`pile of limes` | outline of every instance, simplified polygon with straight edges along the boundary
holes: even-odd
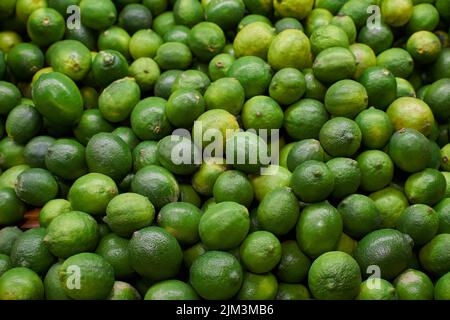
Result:
[[[13,0],[0,0],[0,299],[111,299],[115,300],[208,299],[356,299],[367,300],[390,299],[450,299],[450,53],[449,40],[450,0]]]

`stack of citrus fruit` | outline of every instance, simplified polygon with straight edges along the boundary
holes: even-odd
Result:
[[[208,299],[348,299],[375,300],[450,299],[450,75],[450,0],[1,0],[0,5],[0,299],[110,299],[115,300]]]

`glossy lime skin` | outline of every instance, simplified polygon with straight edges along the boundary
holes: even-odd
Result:
[[[32,87],[32,94],[37,110],[49,120],[53,122],[71,126],[75,124],[81,117],[83,110],[83,102],[81,94],[75,83],[68,77],[61,73],[55,72],[50,72],[52,73],[42,74]]]

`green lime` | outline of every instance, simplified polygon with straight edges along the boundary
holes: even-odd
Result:
[[[342,218],[343,224],[344,232],[353,237],[359,239],[380,227],[381,219],[380,213],[374,201],[368,197],[360,194],[352,194],[340,202],[337,208]]]
[[[303,69],[311,66],[311,48],[309,39],[302,31],[294,29],[287,29],[276,35],[271,44],[268,51],[268,62],[273,69],[277,70],[290,67],[298,69]]]
[[[325,200],[334,190],[335,179],[333,174],[327,166],[326,164],[315,160],[309,160],[299,165],[293,172],[290,184],[295,194],[304,202],[317,202]]]
[[[23,171],[18,177],[15,189],[18,197],[23,201],[31,205],[37,206],[41,206],[50,200],[56,197],[58,192],[58,185],[52,174],[46,170],[39,168],[33,168]]]
[[[23,267],[18,267],[7,270],[0,278],[0,300],[40,300],[44,299],[44,287],[42,281],[36,273],[30,269]]]
[[[427,1],[421,1],[426,3],[421,3],[417,4],[417,1],[415,1],[411,18],[407,24],[406,27],[409,33],[412,33],[423,30],[432,31],[435,29],[439,22],[439,13],[435,6]]]
[[[364,86],[353,80],[342,80],[333,84],[327,91],[325,97],[325,105],[327,110],[332,116],[353,118],[368,106],[368,95]]]
[[[375,66],[377,62],[376,60],[376,56],[374,52],[368,45],[361,43],[353,43],[349,48],[355,58],[356,64],[356,68],[352,78],[359,79],[365,70],[370,67]]]
[[[177,275],[183,259],[182,251],[175,237],[161,227],[150,226],[134,232],[129,244],[129,257],[132,268],[142,276],[154,280],[163,280]],[[154,243],[150,247],[148,243]]]
[[[159,140],[163,137],[168,135],[172,131],[172,127],[165,112],[167,102],[163,98],[155,97],[150,97],[142,100],[135,106],[131,114],[131,127],[138,137],[143,140]]]
[[[204,97],[206,104],[206,109],[223,109],[229,112],[234,115],[239,114],[243,107],[245,98],[245,94],[244,89],[237,79],[224,77],[217,80],[210,85],[206,90]]]
[[[450,95],[450,80],[446,78],[437,81],[430,85],[430,86],[426,91],[424,98],[424,100],[429,106],[433,112],[436,117],[441,120],[444,120],[450,117],[450,113],[447,108],[448,108],[448,103]]]
[[[369,99],[369,105],[374,106],[381,109],[385,109],[396,99],[397,89],[397,84],[394,75],[387,69],[377,66],[366,69],[358,80],[362,85],[366,88]]]
[[[425,169],[430,161],[431,152],[430,148],[430,144],[427,138],[417,130],[410,128],[403,128],[393,134],[390,140],[389,147],[389,155],[396,166],[407,172],[417,172]]]
[[[243,281],[243,273],[242,268],[238,260],[230,253],[219,251],[209,251],[197,258],[193,263],[190,269],[190,283],[197,293],[203,298],[209,300],[223,300],[232,298],[240,289]]]
[[[39,215],[39,222],[41,227],[47,227],[53,219],[63,213],[67,212],[72,211],[71,205],[69,201],[64,199],[54,199],[47,202],[42,208]]]
[[[200,165],[199,169],[193,176],[192,181],[192,185],[195,190],[202,195],[208,196],[212,196],[213,192],[213,187],[215,182],[220,174],[226,170],[226,166],[224,164],[224,159],[220,158],[210,158],[208,159],[204,159],[203,163]]]
[[[96,84],[102,87],[106,87],[110,84],[115,81],[123,78],[128,75],[128,63],[123,55],[119,52],[115,50],[107,49],[109,50],[103,50],[96,54],[93,60],[91,69],[93,74],[94,79]]]
[[[268,152],[268,146],[262,137],[250,131],[245,132],[241,131],[236,133],[229,138],[226,143],[227,153],[227,164],[232,164],[233,168],[248,173],[256,174],[258,171],[262,170],[263,165],[269,163]]]
[[[236,202],[248,208],[251,204],[254,196],[253,187],[250,181],[247,176],[239,171],[233,170],[223,172],[219,175],[214,184],[213,191],[213,195],[217,203],[221,202],[230,201]]]
[[[266,230],[278,235],[282,235],[287,233],[294,228],[295,225],[298,220],[299,212],[299,206],[296,198],[290,188],[284,187],[279,187],[267,193],[260,203],[257,210],[257,219],[262,230]]]
[[[116,180],[122,179],[130,170],[132,166],[132,158],[130,149],[122,139],[111,133],[98,133],[90,139],[86,147],[86,162],[90,171],[104,174]]]
[[[369,196],[375,203],[380,213],[381,217],[381,226],[386,228],[391,228],[395,227],[397,221],[405,208],[409,205],[406,197],[403,192],[393,187],[387,187],[383,189],[373,193]]]
[[[416,62],[423,64],[428,64],[434,62],[437,58],[441,51],[442,47],[441,43],[438,37],[433,33],[429,31],[418,31],[411,35],[408,40],[406,44],[406,48]]]
[[[348,43],[351,44],[355,42],[356,40],[357,34],[357,30],[354,22],[352,18],[348,16],[344,15],[337,15],[330,20],[330,25],[336,26],[342,29],[346,34],[348,38]],[[342,43],[345,43],[345,39],[344,42]]]
[[[79,6],[81,22],[88,27],[97,30],[102,30],[107,28],[114,24],[116,20],[117,16],[117,11],[112,1],[108,0],[102,0],[98,1],[94,0],[82,0]]]
[[[73,210],[79,210],[94,215],[104,215],[107,206],[110,200],[118,194],[118,190],[114,181],[107,176],[99,173],[89,173],[89,174],[82,176],[75,181],[71,187],[69,192],[68,199],[70,202]]]
[[[104,119],[98,109],[90,109],[84,111],[77,126],[73,129],[74,135],[78,141],[84,145],[86,145],[93,135],[102,132],[110,132],[114,129],[111,124]]]
[[[424,273],[418,270],[411,269],[407,269],[396,278],[393,284],[400,300],[433,300],[434,293],[434,289],[433,284],[429,277]]]
[[[287,29],[296,29],[304,32],[302,23],[301,22],[294,18],[287,17],[279,20],[275,23],[275,29],[276,33],[279,33]]]
[[[144,29],[140,30],[133,34],[129,42],[129,51],[132,57],[136,60],[142,57],[154,58],[156,54],[159,47],[163,44],[163,40],[160,35],[159,35],[154,31],[150,29]]]
[[[18,227],[14,226],[9,226],[11,227],[3,227],[0,231],[0,254],[8,255],[9,257],[11,250],[11,249],[14,243],[19,237],[22,233],[22,232]]]
[[[388,280],[392,279],[402,272],[407,266],[412,253],[412,241],[410,237],[396,230],[390,229],[380,229],[367,234],[364,238],[359,241],[354,253],[354,256],[360,266],[362,274],[369,272],[371,266],[375,265],[378,266],[381,273],[381,277]]]
[[[279,103],[284,105],[288,105],[293,103],[297,101],[305,94],[306,90],[306,82],[305,77],[299,70],[292,68],[283,68],[276,73],[272,78],[269,88],[270,97],[277,101]]]
[[[370,279],[361,283],[360,291],[356,299],[359,300],[398,300],[398,295],[396,289],[391,283],[383,279]]]
[[[157,141],[143,141],[136,146],[132,151],[133,163],[133,167],[135,171],[137,171],[148,165],[158,165],[159,163],[157,155]]]
[[[15,141],[21,144],[25,144],[32,138],[38,134],[41,128],[42,124],[42,118],[38,111],[33,106],[25,104],[19,104],[11,110],[6,118],[5,125],[5,130],[9,137]]]
[[[138,145],[140,141],[130,127],[122,126],[121,127],[117,127],[112,133],[117,136],[125,142],[130,149],[131,150],[132,150]]]
[[[45,274],[52,264],[53,264],[54,258],[47,247],[44,243],[44,239],[46,232],[44,228],[34,228],[25,232],[18,237],[11,249],[10,256],[12,265],[16,267],[25,267],[30,269],[39,274]]]
[[[337,157],[339,158],[334,158],[328,161],[326,164],[332,173],[334,177],[334,189],[332,193],[332,196],[339,199],[343,198],[351,194],[355,193],[360,185],[361,181],[362,174],[358,164],[355,160],[348,158],[341,158]]]
[[[274,129],[280,129],[283,123],[283,119],[284,115],[282,109],[275,100],[269,97],[265,96],[254,96],[245,102],[242,111],[241,115],[243,124],[245,129],[251,129],[258,130],[263,129],[267,130]]]
[[[277,294],[278,286],[277,280],[275,276],[271,273],[263,274],[254,274],[247,271],[244,275],[242,285],[237,295],[237,300],[273,300]]]
[[[450,286],[450,272],[449,272],[444,275],[436,282],[435,286],[434,295],[434,299],[437,300],[450,300],[449,290]]]
[[[301,1],[285,0],[287,1],[275,2],[273,3],[275,14],[280,17],[291,17],[295,18],[299,20],[304,19],[310,13],[312,9],[314,4],[314,0],[299,0]]]
[[[290,171],[283,167],[276,165],[270,165],[266,168],[264,168],[264,174],[251,176],[251,179],[255,194],[255,197],[260,203],[268,193],[280,187],[285,187],[289,186],[290,180],[292,175]]]
[[[51,173],[68,180],[74,180],[87,173],[87,168],[85,160],[85,147],[76,141],[71,139],[59,139],[49,147],[45,159],[46,166]]]
[[[70,298],[77,300],[102,300],[107,298],[113,288],[114,282],[114,269],[106,260],[97,254],[84,252],[72,256],[65,260],[62,265],[59,272],[59,276],[65,292]]]
[[[370,107],[370,108],[361,112],[355,119],[361,131],[362,135],[362,145],[368,148],[373,149],[380,149],[384,147],[388,142],[393,133],[393,127],[391,122],[388,116],[384,111],[380,110]]]
[[[257,273],[263,273],[271,271],[281,261],[281,252],[282,248],[280,243],[276,236],[267,231],[255,231],[247,236],[247,237],[240,246],[240,257],[243,264],[250,272]]]
[[[98,49],[101,50],[109,50],[107,49],[115,50],[121,53],[123,56],[128,58],[130,56],[129,51],[129,44],[131,38],[127,31],[119,27],[114,26],[107,29],[100,34],[98,38]]]
[[[164,35],[163,38],[164,42],[180,42],[185,44],[188,45],[188,41],[189,31],[190,29],[185,26],[179,25],[174,25],[176,26],[172,26]]]
[[[272,73],[270,66],[261,58],[254,56],[246,56],[236,59],[229,68],[227,74],[228,77],[236,78],[241,84],[244,89],[246,98],[250,98],[254,96],[264,94],[269,86],[271,81]]]
[[[43,281],[45,294],[45,298],[48,300],[71,300],[66,294],[64,290],[63,284],[61,282],[59,278],[59,274],[62,264],[61,262],[57,262],[50,268],[45,276]]]
[[[439,219],[439,223],[438,234],[445,233],[450,233],[450,199],[446,198],[443,198],[439,203],[434,206],[434,210],[435,210],[437,214]]]
[[[129,257],[129,252],[128,248],[129,240],[122,238],[117,235],[113,233],[110,233],[105,236],[101,238],[96,249],[95,253],[102,257],[112,266],[114,270],[114,274],[116,278],[121,278],[129,276],[135,273],[130,264]]]
[[[142,29],[148,28],[152,23],[152,13],[145,5],[136,3],[132,3],[126,5],[121,11],[118,17],[118,24],[127,31],[132,34]]]
[[[128,118],[131,112],[140,99],[140,89],[135,79],[127,77],[113,82],[103,90],[99,97],[99,109],[105,119],[111,122],[119,122]]]
[[[165,137],[158,142],[157,149],[157,156],[160,164],[174,174],[183,175],[189,175],[193,173],[197,170],[197,164],[201,156],[199,148],[188,138],[176,135],[172,135]]]
[[[27,81],[31,80],[32,76],[39,70],[43,68],[44,62],[44,55],[42,51],[36,45],[29,43],[21,43],[16,45],[12,48],[8,54],[7,65],[10,71],[18,80],[23,81]]]
[[[21,93],[17,87],[13,84],[9,82],[4,81],[0,81],[0,113],[3,114],[7,114],[16,106],[20,103],[21,97]]]
[[[141,195],[133,193],[126,193],[115,196],[112,200],[110,200],[106,208],[106,216],[104,219],[113,232],[124,237],[129,237],[134,232],[142,228],[150,225],[154,219],[155,211],[153,206],[147,198]]]
[[[348,254],[352,256],[357,244],[357,241],[346,234],[342,233],[338,242],[335,249],[336,251],[340,251]]]
[[[173,12],[176,24],[184,25],[188,27],[191,27],[205,19],[204,18],[204,12],[202,7],[199,1],[191,0],[179,0],[174,3]]]
[[[316,259],[312,264],[308,276],[308,284],[312,294],[316,298],[320,300],[345,300],[355,298],[359,293],[361,282],[361,276],[358,264],[356,262],[350,255],[339,251],[332,251],[323,254]]]
[[[354,74],[356,70],[356,60],[354,55],[349,49],[340,47],[331,47],[320,52],[315,59],[312,66],[315,77],[320,81],[327,83],[333,83],[340,80],[351,78]]]
[[[420,249],[419,256],[419,260],[422,267],[430,274],[437,276],[441,276],[448,272],[450,265],[450,255],[448,249],[448,243],[450,240],[450,234],[440,234],[436,236],[429,242]]]
[[[70,78],[63,74],[58,72],[51,72],[40,76],[38,80],[32,85],[32,92],[33,100],[38,111],[51,122],[64,125],[72,125],[80,120],[83,110],[83,102],[81,94],[75,83]]]
[[[222,202],[210,206],[201,217],[199,225],[199,232],[200,238],[205,246],[209,249],[221,249],[223,250],[235,248],[245,239],[249,230],[250,222],[248,211],[244,206],[234,202]]]
[[[343,228],[343,224],[342,219],[338,211],[332,206],[326,202],[309,205],[304,209],[303,209],[296,227],[296,236],[300,249],[309,256],[315,258],[325,252],[333,250],[337,244],[341,236]]]
[[[98,225],[94,218],[86,213],[79,211],[70,211],[57,216],[51,222],[47,228],[47,233],[43,241],[47,246],[52,254],[58,257],[66,258],[78,253],[88,251],[94,250],[98,241]]]
[[[306,278],[311,265],[311,261],[300,249],[297,243],[293,240],[289,240],[281,243],[282,251],[281,259],[279,264],[277,268],[276,274],[279,280],[284,282],[291,283],[297,283],[301,282]]]
[[[11,188],[7,187],[0,187],[0,225],[9,225],[14,224],[22,220],[24,216],[26,209],[25,205],[19,198],[16,194],[15,190]]]
[[[24,146],[14,141],[12,138],[6,137],[0,141],[0,166],[4,169],[8,169],[14,166],[22,165],[26,163],[26,159],[24,157]]]
[[[391,48],[382,52],[377,56],[376,61],[376,65],[383,67],[389,70],[394,76],[406,79],[410,76],[414,68],[414,61],[410,54],[406,50],[399,48]]]
[[[321,101],[323,101],[326,93],[327,87],[323,84],[317,79],[316,78],[312,69],[308,68],[309,69],[304,69],[303,72],[305,76],[306,88],[305,94],[305,98],[314,99]],[[301,99],[304,100],[306,99]]]
[[[139,293],[136,288],[125,282],[119,281],[115,281],[114,284],[113,288],[108,298],[108,300],[141,300],[141,297]]]
[[[444,196],[446,191],[446,181],[442,173],[435,169],[428,168],[420,172],[415,173],[409,176],[405,183],[405,193],[410,203],[414,204],[418,203],[430,205],[430,206],[435,204],[441,200]]]
[[[264,22],[255,22],[245,26],[237,33],[233,43],[233,47],[236,55],[236,57],[249,56],[255,56],[259,57],[263,59],[267,59],[267,54],[270,45],[272,41],[275,36],[275,32],[271,26]]]
[[[407,24],[410,19],[412,15],[413,9],[413,4],[411,0],[397,0],[399,1],[391,0],[384,0],[381,4],[381,13],[385,22],[394,27],[399,27]]]
[[[287,108],[284,115],[284,121],[283,126],[289,136],[296,140],[301,140],[310,138],[314,139],[318,139],[321,127],[329,120],[329,116],[324,106],[320,101],[312,99],[302,99]]]
[[[168,69],[177,69],[184,70],[188,68],[191,64],[192,60],[192,54],[188,46],[182,43],[178,42],[167,42],[159,46],[157,50],[155,58],[155,62],[157,62],[161,69],[167,70]]]
[[[332,156],[337,157],[337,156],[348,157],[353,155],[359,148],[361,143],[362,137],[361,131],[355,121],[342,117],[336,117],[326,122],[320,130],[319,137],[320,142],[326,152]]]
[[[164,206],[160,211],[157,219],[158,225],[174,236],[180,244],[189,245],[195,244],[199,239],[198,228],[202,213],[199,209],[190,203],[182,202],[178,202],[174,203],[170,203]]]
[[[145,295],[144,300],[197,300],[199,299],[197,294],[191,286],[187,283],[183,282],[179,280],[163,280],[165,281],[158,282],[154,284],[150,287]]]
[[[191,204],[198,208],[200,208],[202,201],[199,194],[196,192],[192,185],[188,184],[180,184],[180,198],[181,202],[186,202]]]
[[[414,245],[422,245],[428,242],[436,235],[439,225],[439,218],[436,212],[430,207],[424,204],[416,204],[410,206],[404,210],[397,221],[396,226],[397,229],[402,232],[409,235],[414,241]]]
[[[450,73],[449,71],[448,73],[448,66],[450,62],[450,49],[448,48],[444,48],[441,52],[436,61],[431,67],[431,71],[432,77],[436,80],[438,80],[444,78],[449,77]]]
[[[148,165],[137,171],[132,181],[131,188],[132,192],[134,192],[146,196],[158,210],[168,203],[177,201],[179,197],[179,186],[177,181],[173,175],[166,169],[162,167],[154,165]]]
[[[276,298],[276,300],[309,300],[310,298],[310,294],[308,290],[304,285],[300,284],[293,284],[279,283],[278,286],[278,290]]]
[[[235,60],[236,60],[235,57],[229,54],[225,53],[221,53],[212,58],[208,66],[208,74],[212,81],[215,81],[221,78],[227,77],[227,73],[229,69]]]
[[[62,39],[64,35],[65,27],[64,19],[62,15],[55,10],[51,8],[40,8],[32,13],[28,19],[27,24],[27,30],[28,34],[33,42],[40,46],[47,46],[53,43]]]
[[[390,48],[394,41],[394,35],[392,31],[390,26],[383,22],[376,26],[369,24],[363,27],[360,31],[358,35],[358,42],[368,45],[374,52],[376,55]]]
[[[366,191],[373,192],[384,188],[392,181],[394,172],[394,166],[390,157],[385,153],[381,151],[377,150],[368,150],[363,152],[357,157],[357,161],[361,172],[361,188]]]
[[[310,38],[312,52],[317,55],[322,51],[328,48],[335,47],[342,47],[347,48],[349,45],[349,39],[345,31],[341,28],[332,24],[328,24],[320,27],[314,30],[311,35]]]
[[[205,108],[205,101],[200,92],[196,90],[192,89],[178,89],[172,93],[167,103],[166,112],[167,117],[171,123],[175,126],[184,128],[188,128],[192,126],[195,120],[204,112]]]
[[[204,94],[207,88],[210,84],[210,80],[205,71],[197,70],[186,70],[178,74],[173,84],[171,89],[172,93],[180,89],[193,89],[198,91],[202,94]]]

